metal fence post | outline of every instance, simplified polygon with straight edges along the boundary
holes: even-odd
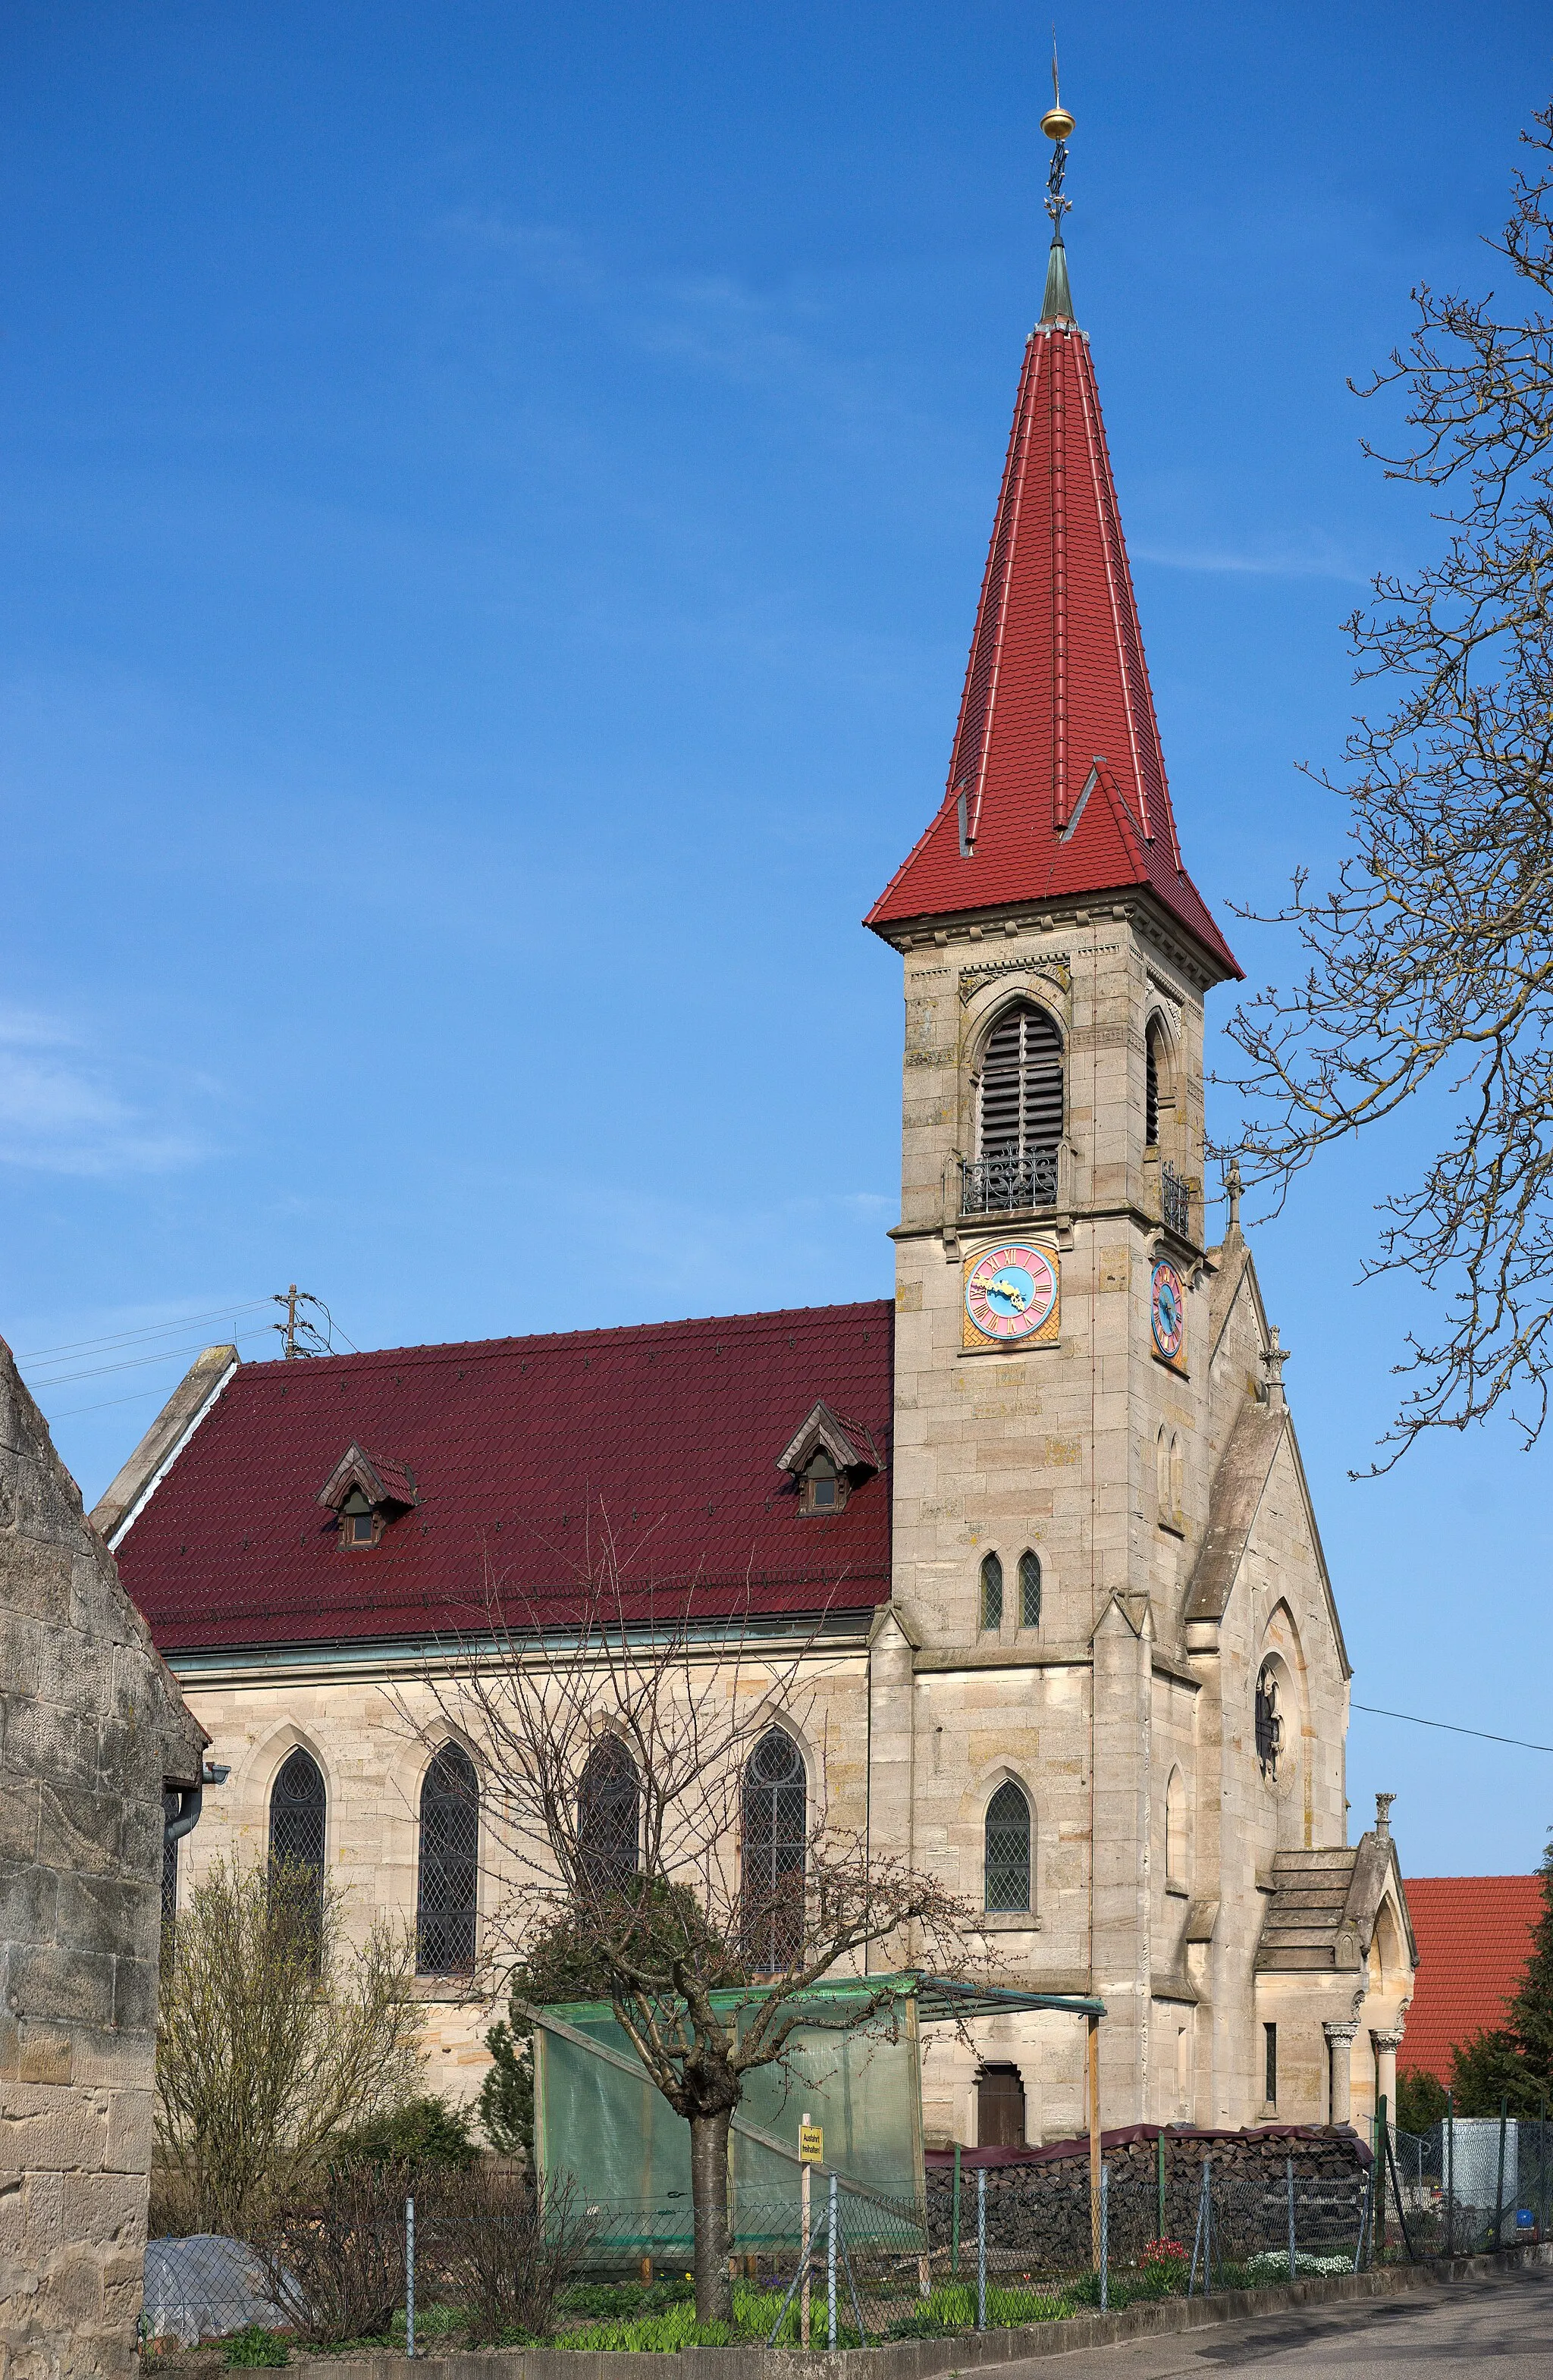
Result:
[[[1291,2154],[1286,2162],[1289,2277],[1292,2284],[1298,2280],[1297,2258],[1295,2189],[1293,2159]]]
[[[837,2344],[837,2309],[836,2301],[837,2258],[838,2179],[833,2172],[830,2178],[827,2285],[828,2292],[828,2347],[833,2352]]]
[[[1447,2254],[1453,2257],[1455,2249],[1454,2137],[1453,2091],[1448,2091],[1445,2143],[1447,2208]]]
[[[1157,2222],[1157,2238],[1163,2240],[1167,2235],[1167,2203],[1165,2140],[1162,2129],[1157,2136],[1156,2146]]]
[[[955,2143],[953,2155],[953,2201],[952,2221],[952,2277],[957,2280],[960,2267],[962,2154],[961,2144]]]
[[[1548,2228],[1548,2189],[1547,2133],[1547,2101],[1545,2095],[1539,2118],[1538,2150],[1539,2191],[1539,2214],[1538,2235],[1539,2243],[1547,2240]]]
[[[406,2204],[406,2358],[413,2360],[416,2354],[415,2333],[415,2204],[413,2196],[407,2198]]]
[[[1499,2115],[1498,2162],[1493,2241],[1495,2252],[1498,2252],[1501,2246],[1501,2233],[1506,2152],[1506,2142],[1508,2109],[1508,2097],[1502,2095]]]
[[[1388,2095],[1379,2094],[1373,2137],[1375,2190],[1373,2235],[1376,2244],[1384,2255],[1386,2246],[1386,2160],[1385,2152],[1388,2125]]]
[[[1100,2247],[1099,2268],[1099,2303],[1102,2313],[1109,2308],[1109,2167],[1102,2163],[1100,2177]]]
[[[1211,2284],[1213,2240],[1213,2212],[1211,2173],[1211,2157],[1207,2157],[1204,2166],[1205,2235],[1204,2297],[1211,2295]]]
[[[800,2316],[800,2345],[807,2351],[811,2344],[812,2177],[813,2164],[806,2161],[801,2168],[800,2185],[801,2205],[800,2211],[802,2289]],[[805,2111],[802,2119],[804,2127],[809,2126],[809,2112]]]
[[[978,2333],[986,2329],[987,2235],[986,2227],[986,2168],[978,2168],[977,2176],[977,2263],[976,2326]]]

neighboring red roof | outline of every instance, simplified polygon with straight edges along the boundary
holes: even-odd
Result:
[[[1241,972],[1182,863],[1087,339],[1069,320],[1043,321],[1029,336],[942,808],[867,917],[871,926],[1065,896],[1148,887],[1229,975]]]
[[[121,1575],[164,1652],[421,1634],[478,1624],[491,1585],[505,1585],[514,1625],[537,1597],[551,1623],[565,1626],[604,1530],[613,1534],[633,1609],[644,1610],[649,1591],[694,1598],[707,1617],[744,1607],[761,1612],[868,1609],[889,1598],[893,1305],[884,1302],[241,1366],[115,1548]],[[774,1466],[818,1398],[859,1419],[886,1462],[833,1516],[799,1516],[796,1484]],[[414,1476],[419,1500],[370,1552],[346,1552],[317,1498],[350,1445],[389,1448]]]
[[[1530,1951],[1532,1928],[1542,1912],[1541,1879],[1535,1876],[1408,1878],[1405,1889],[1418,1952],[1414,1996],[1407,2015],[1399,2067],[1430,2072],[1449,2087],[1452,2075],[1451,2050],[1481,2029],[1492,2030],[1507,2023],[1506,1998],[1519,1987]]]

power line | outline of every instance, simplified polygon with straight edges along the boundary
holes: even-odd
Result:
[[[16,1354],[18,1363],[40,1362],[70,1354],[103,1351],[143,1339],[189,1328],[197,1324],[256,1310],[271,1302],[268,1297],[225,1304],[206,1313],[176,1318],[159,1324],[142,1326],[119,1333],[77,1342],[68,1342],[53,1348]]]
[[[55,1375],[35,1386],[30,1379],[30,1388],[50,1390],[55,1386],[172,1361],[187,1355],[202,1353],[204,1342],[197,1341],[111,1363]],[[255,1326],[249,1330],[234,1333],[234,1340],[246,1340],[264,1335],[263,1326]]]
[[[1531,1749],[1545,1753],[1553,1753],[1553,1745],[1546,1745],[1469,1728],[1360,1704],[1353,1702],[1350,1707],[1374,1715],[1384,1716],[1412,1723],[1522,1748]]]

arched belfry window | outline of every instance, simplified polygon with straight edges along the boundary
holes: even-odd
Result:
[[[1163,1057],[1164,1053],[1162,1028],[1155,1020],[1147,1026],[1146,1037],[1146,1146],[1157,1149],[1159,1142],[1159,1113]]]
[[[451,1741],[441,1748],[426,1771],[420,1796],[419,1862],[417,1920],[417,1971],[429,1974],[465,1974],[474,1969],[479,1865],[479,1784],[473,1763],[462,1746]]]
[[[966,1184],[966,1210],[1045,1206],[1056,1203],[1058,1154],[1063,1125],[1063,1080],[1061,1034],[1051,1015],[1033,1002],[1022,1000],[1004,1011],[992,1029],[983,1054],[977,1123],[978,1158]]]
[[[761,1737],[746,1767],[743,1789],[742,1897],[746,1954],[758,1973],[780,1973],[794,1964],[801,1951],[807,1822],[806,1773],[798,1747],[783,1730],[773,1727]]]
[[[323,1778],[316,1761],[305,1748],[297,1745],[285,1759],[275,1779],[270,1800],[269,1855],[272,1867],[285,1866],[298,1877],[299,1888],[312,1901],[318,1924],[322,1925],[326,1839],[327,1801]]]
[[[1001,1561],[996,1551],[990,1551],[983,1557],[979,1572],[980,1611],[979,1625],[982,1633],[997,1633],[1001,1628],[1003,1613],[1003,1572]]]
[[[596,1893],[622,1887],[638,1873],[639,1861],[640,1783],[638,1767],[629,1746],[613,1735],[600,1742],[589,1755],[580,1779],[577,1833],[578,1864],[584,1882]]]
[[[984,1907],[990,1913],[1019,1913],[1031,1909],[1032,1854],[1031,1808],[1023,1789],[1011,1779],[998,1788],[988,1803],[985,1823],[984,1864]]]

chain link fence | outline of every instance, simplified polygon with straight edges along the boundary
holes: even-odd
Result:
[[[1480,2253],[1547,2240],[1553,2209],[1553,2125],[1540,2119],[1519,2119],[1504,2117],[1458,2118],[1441,2121],[1421,2135],[1394,2131],[1376,2165],[1375,2228],[1377,2253],[1421,2261],[1441,2256]]]
[[[1149,2300],[1335,2276],[1377,2263],[1463,2254],[1546,2239],[1553,2193],[1553,2125],[1462,2118],[1421,2135],[1393,2133],[1368,2164],[1350,2138],[1348,2156],[1316,2171],[1295,2157],[1174,2137],[1106,2158],[1098,2205],[1082,2165],[932,2168],[920,2202],[860,2192],[815,2168],[807,2212],[799,2187],[734,2194],[734,2340],[824,2349],[1037,2323]],[[560,2201],[548,2217],[460,2210],[447,2202],[391,2201],[353,2214],[327,2278],[341,2295],[366,2275],[373,2339],[406,2350],[433,2342],[544,2337],[556,2346],[668,2350],[706,2340],[695,2319],[689,2197],[673,2194],[656,2200]],[[152,2350],[263,2331],[301,2339],[320,2279],[244,2242],[210,2236],[153,2241],[147,2252],[144,2337]],[[537,2255],[551,2258],[553,2286],[541,2301],[523,2292]]]

